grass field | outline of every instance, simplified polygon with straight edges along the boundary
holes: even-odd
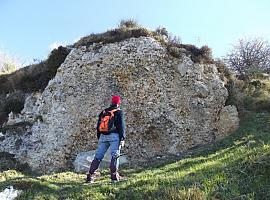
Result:
[[[12,169],[8,169],[8,157],[3,163],[1,158],[1,165],[5,164],[0,175],[0,191],[11,185],[15,188],[23,191],[19,199],[123,199],[127,199],[131,200],[136,199],[186,199],[192,200],[209,199],[232,199],[236,200],[253,199],[263,200],[270,199],[270,113],[259,113],[255,114],[250,114],[246,119],[241,122],[239,130],[227,138],[216,143],[197,149],[190,154],[179,160],[174,159],[164,162],[158,162],[153,166],[141,168],[122,168],[121,172],[128,180],[113,184],[109,183],[109,173],[107,170],[101,171],[101,178],[97,182],[92,185],[84,184],[85,175],[67,171],[50,175],[36,176],[26,172]]]

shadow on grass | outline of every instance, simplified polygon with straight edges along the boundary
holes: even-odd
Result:
[[[259,115],[242,124],[240,129],[232,135],[214,144],[194,150],[192,153],[180,160],[175,158],[170,161],[151,163],[155,165],[137,169],[127,168],[120,169],[124,175],[128,177],[127,181],[122,182],[115,184],[109,184],[109,172],[105,170],[102,174],[103,176],[96,184],[90,185],[83,184],[85,177],[81,175],[72,173],[70,178],[61,180],[61,172],[56,176],[51,176],[44,178],[35,176],[31,177],[14,178],[0,183],[0,187],[3,188],[12,185],[16,188],[24,191],[20,199],[33,199],[37,197],[45,199],[149,199],[173,199],[167,191],[174,191],[176,197],[180,190],[185,190],[194,186],[198,187],[199,191],[199,195],[205,194],[210,198],[227,199],[240,197],[246,199],[270,199],[270,186],[269,153],[265,153],[263,147],[266,144],[270,145],[270,138],[269,129],[261,129],[261,127],[269,127],[269,115]],[[249,141],[252,140],[256,142],[250,146]]]

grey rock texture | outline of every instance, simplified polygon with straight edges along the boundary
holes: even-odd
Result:
[[[25,162],[23,160],[27,153],[29,146],[31,146],[31,143],[29,143],[32,132],[31,131],[31,124],[29,123],[19,123],[14,125],[9,129],[5,131],[0,133],[0,152],[7,152],[11,154],[13,154],[23,162]]]
[[[130,163],[135,165],[139,162],[143,162],[152,157],[169,154],[176,154],[197,146],[212,142],[216,139],[224,137],[237,128],[238,124],[237,110],[232,107],[224,107],[228,94],[220,77],[215,65],[194,63],[184,55],[180,58],[175,58],[169,55],[166,50],[155,39],[148,37],[132,38],[121,42],[102,45],[93,45],[88,48],[84,47],[72,50],[57,72],[55,78],[51,80],[41,96],[35,96],[29,97],[21,117],[26,121],[34,122],[29,136],[23,138],[22,147],[13,152],[21,161],[29,163],[32,168],[41,172],[52,172],[71,166],[77,154],[95,149],[97,145],[96,129],[97,116],[104,108],[108,106],[112,95],[120,95],[122,99],[122,108],[125,114],[127,134],[126,146],[123,150],[127,156]],[[1,143],[0,150],[4,150]],[[24,149],[24,154],[19,152]],[[6,134],[6,138],[10,137]]]

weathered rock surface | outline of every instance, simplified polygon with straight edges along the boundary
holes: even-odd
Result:
[[[57,72],[55,78],[51,80],[41,96],[32,96],[26,101],[26,105],[21,117],[26,121],[34,122],[30,134],[22,138],[21,144],[14,153],[22,162],[28,162],[33,169],[43,172],[50,172],[72,166],[73,161],[78,153],[93,150],[97,147],[96,133],[95,129],[97,117],[101,110],[109,105],[111,95],[116,94],[122,96],[122,108],[125,113],[127,133],[127,139],[124,151],[132,165],[140,161],[145,161],[151,157],[182,152],[196,146],[212,142],[216,139],[226,136],[238,126],[237,110],[232,107],[224,107],[228,94],[220,77],[215,65],[194,63],[184,55],[180,58],[175,58],[169,55],[166,50],[154,39],[147,37],[139,38],[133,38],[117,43],[102,45],[93,45],[88,48],[84,47],[72,50]],[[0,150],[10,151],[0,143]],[[7,141],[10,136],[6,133],[3,142]]]

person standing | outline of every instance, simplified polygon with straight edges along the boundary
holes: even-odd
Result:
[[[89,183],[94,183],[94,176],[95,172],[98,168],[100,163],[104,157],[105,154],[109,147],[111,147],[111,155],[110,170],[111,178],[112,182],[116,182],[120,180],[120,177],[118,171],[119,165],[120,149],[124,146],[126,134],[125,133],[125,123],[124,119],[123,112],[120,108],[121,99],[120,96],[112,96],[111,101],[111,105],[100,113],[98,118],[97,129],[98,146],[93,160],[90,167],[89,172],[87,175],[86,182]]]

